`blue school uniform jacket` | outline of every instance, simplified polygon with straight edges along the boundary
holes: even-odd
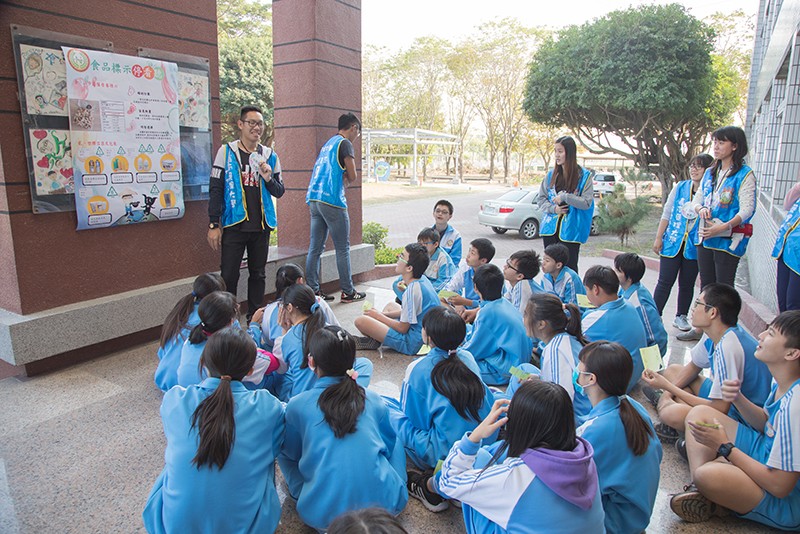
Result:
[[[648,346],[658,345],[662,357],[666,355],[667,351],[668,336],[650,291],[639,283],[631,285],[627,290],[620,290],[620,296],[622,297],[638,311],[645,330]]]
[[[249,533],[274,532],[279,522],[281,508],[274,482],[274,462],[282,446],[284,431],[284,416],[282,404],[266,391],[249,391],[238,381],[230,382],[234,401],[235,438],[229,456],[222,469],[206,465],[198,469],[192,462],[197,450],[199,440],[197,428],[191,428],[191,416],[200,403],[217,389],[219,378],[207,378],[200,384],[186,388],[176,387],[166,392],[160,410],[166,438],[165,467],[153,486],[142,515],[146,530],[150,533],[211,533],[226,532]]]
[[[576,272],[567,266],[563,267],[555,281],[550,273],[545,273],[542,280],[542,287],[545,292],[551,293],[559,297],[563,303],[568,303],[577,304],[577,294],[586,294],[586,290],[580,277]]]
[[[466,436],[455,444],[444,463],[437,480],[439,492],[448,497],[461,501],[466,531],[470,534],[536,533],[571,534],[578,533],[595,534],[605,532],[603,511],[591,446],[579,437],[574,451],[553,451],[546,449],[528,449],[519,457],[504,457],[497,463],[483,470],[502,442],[482,449],[480,444],[472,443]]]
[[[358,417],[356,431],[341,438],[336,438],[317,404],[319,397],[327,387],[350,378],[334,377],[321,377],[313,388],[290,399],[286,409],[286,439],[279,458],[279,464],[288,486],[290,495],[297,500],[296,508],[300,517],[307,525],[320,530],[325,529],[334,518],[347,511],[371,507],[380,507],[395,515],[403,510],[407,502],[405,453],[390,423],[387,409],[382,399],[374,392],[366,390],[365,411]]]
[[[628,393],[641,377],[644,367],[639,349],[648,346],[645,330],[638,313],[635,308],[622,298],[618,298],[597,308],[588,310],[583,314],[582,323],[583,334],[590,341],[596,341],[605,340],[619,343],[630,353],[633,361],[633,373],[628,386]]]
[[[544,290],[540,284],[533,279],[523,279],[512,287],[508,284],[505,285],[507,289],[503,297],[510,301],[515,308],[523,315],[529,301],[532,295],[538,293],[543,293]]]
[[[650,416],[640,404],[631,398],[626,398],[643,418],[652,432],[647,450],[642,456],[635,456],[628,445],[624,426],[619,414],[620,398],[615,396],[606,398],[593,407],[586,421],[577,430],[577,434],[592,444],[605,514],[606,532],[618,534],[638,534],[644,531],[650,522],[660,478],[660,464],[663,452],[661,444],[655,433]]]
[[[197,311],[199,304],[195,303],[184,327],[177,336],[169,340],[163,347],[159,347],[157,354],[159,359],[159,363],[155,372],[154,379],[155,383],[162,391],[166,391],[178,383],[177,373],[180,362],[183,345],[188,338],[193,327],[200,323],[200,319]]]
[[[200,361],[203,350],[206,344],[206,340],[196,344],[192,344],[187,337],[182,347],[181,351],[180,362],[177,371],[177,381],[180,386],[186,387],[200,383],[206,376],[205,370],[200,367]]]
[[[454,265],[459,266],[462,258],[462,238],[459,232],[455,228],[448,224],[448,225],[444,232],[440,234],[440,246],[449,256],[452,260]],[[431,227],[435,229],[435,224]]]
[[[431,373],[435,365],[447,358],[447,353],[441,349],[433,347],[428,355],[417,359],[408,366],[402,385],[399,404],[392,399],[387,401],[391,423],[408,455],[420,469],[435,468],[437,462],[444,459],[452,446],[464,433],[476,427],[491,410],[494,399],[488,388],[484,385],[484,402],[479,412],[479,421],[461,417],[448,399],[434,388],[431,381]],[[480,379],[480,370],[472,355],[463,349],[459,349],[456,356]]]
[[[800,200],[797,200],[787,214],[778,232],[777,238],[772,253],[772,257],[783,261],[787,267],[800,276]]]
[[[583,347],[575,337],[565,332],[562,332],[553,337],[542,352],[541,361],[541,379],[550,382],[561,385],[572,398],[576,421],[581,420],[591,411],[591,403],[586,395],[575,391],[572,377],[573,373],[579,362],[579,353]],[[527,373],[529,371],[523,368]]]
[[[514,306],[506,299],[500,298],[493,301],[485,301],[475,320],[471,335],[463,344],[463,349],[470,352],[476,360],[485,383],[491,385],[508,385],[510,368],[530,361],[533,347],[531,339],[527,335],[522,317]]]
[[[458,265],[458,269],[447,284],[444,289],[449,291],[453,291],[460,294],[466,298],[473,301],[473,305],[466,307],[472,309],[478,307],[480,297],[474,287],[474,269],[466,264],[466,261]]]

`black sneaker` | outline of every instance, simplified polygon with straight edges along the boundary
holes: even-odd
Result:
[[[661,440],[662,442],[669,443],[673,443],[679,439],[680,435],[677,430],[663,423],[659,423],[654,426],[657,435]]]
[[[641,385],[641,390],[643,394],[652,405],[656,409],[660,399],[664,391],[655,389],[650,386],[646,384]]]
[[[409,495],[421,501],[424,506],[430,511],[436,513],[444,511],[449,508],[449,502],[438,494],[430,491],[427,487],[428,475],[424,473],[418,473],[409,471],[407,474],[408,478],[407,487]]]
[[[325,294],[320,290],[315,293],[316,295],[325,301],[333,301],[335,297],[334,296]]]
[[[705,522],[715,516],[723,516],[728,515],[728,509],[714,503],[702,495],[693,484],[684,487],[685,492],[673,495],[670,501],[670,506],[674,513],[685,521],[692,523]]]
[[[356,350],[377,350],[381,346],[381,342],[372,338],[368,336],[356,336]]]
[[[675,448],[680,457],[684,460],[688,462],[688,458],[686,446],[686,439],[678,439],[675,443]]]
[[[351,294],[347,294],[343,292],[341,293],[340,302],[343,303],[350,303],[363,300],[366,298],[366,293],[362,292],[355,291]]]

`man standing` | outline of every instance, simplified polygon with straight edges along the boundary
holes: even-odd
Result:
[[[221,275],[229,292],[236,295],[242,258],[246,249],[248,256],[248,322],[258,308],[262,306],[265,292],[265,267],[267,259],[270,230],[277,228],[276,212],[272,197],[279,198],[284,194],[284,185],[280,177],[280,163],[276,153],[270,148],[259,143],[264,127],[263,115],[258,107],[246,106],[241,109],[239,121],[240,138],[219,148],[212,169],[209,187],[209,226],[207,238],[212,249],[216,251],[221,248]]]
[[[361,122],[352,112],[339,116],[338,133],[324,144],[315,163],[306,198],[311,215],[309,251],[306,262],[306,281],[316,294],[327,300],[333,300],[333,296],[321,294],[319,278],[320,257],[329,233],[334,243],[337,266],[341,288],[341,303],[354,302],[365,298],[365,293],[356,291],[352,282],[350,259],[350,243],[349,238],[350,226],[344,187],[345,180],[349,185],[357,180],[355,165],[353,142],[361,135]]]

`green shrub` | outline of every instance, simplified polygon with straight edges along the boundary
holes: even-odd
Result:
[[[606,196],[600,201],[598,211],[599,219],[597,227],[600,232],[615,234],[619,238],[621,246],[626,246],[629,236],[634,233],[636,224],[647,216],[649,209],[646,197],[637,197],[632,201],[625,197],[625,186],[617,183],[612,194]]]
[[[371,244],[375,246],[376,250],[382,249],[386,247],[386,239],[388,235],[388,228],[376,222],[365,222],[362,227],[362,243]]]
[[[378,265],[393,264],[397,262],[397,256],[403,252],[403,247],[392,248],[388,247],[381,248],[375,248],[375,264]]]

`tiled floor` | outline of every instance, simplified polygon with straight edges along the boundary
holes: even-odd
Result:
[[[51,374],[34,378],[7,378],[0,383],[0,533],[23,533],[72,532],[79,533],[144,532],[140,515],[152,484],[163,466],[164,439],[158,412],[161,396],[152,379],[156,357],[156,343],[151,343]],[[668,509],[669,494],[680,491],[688,476],[688,468],[671,447],[665,447],[659,495],[648,532],[712,533],[717,532],[768,532],[758,525],[732,518],[720,519],[700,525],[683,524]],[[460,511],[452,508],[441,514],[431,514],[412,498],[400,517],[409,532],[441,533],[464,532]],[[364,354],[372,359],[375,367],[371,386],[383,393],[397,392],[410,358],[390,351],[383,353],[373,351]],[[285,500],[279,533],[313,533],[300,521],[290,500]],[[369,283],[359,289],[368,290],[378,306],[394,298],[388,290],[391,280],[385,279]],[[344,326],[349,329],[361,306],[336,303],[333,309]],[[684,362],[689,344],[673,342],[670,357],[671,362]],[[610,260],[584,258],[581,265],[608,264]],[[649,271],[644,282],[649,288],[655,285],[655,274]],[[281,500],[285,499],[285,486],[279,474],[277,480]]]

